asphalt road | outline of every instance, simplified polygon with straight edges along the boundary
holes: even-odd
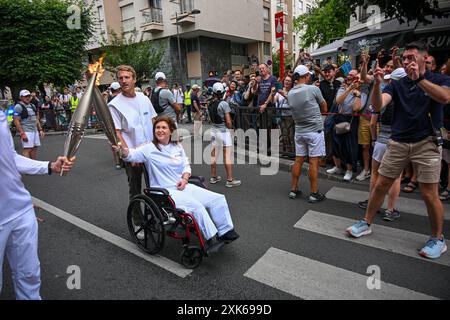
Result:
[[[368,277],[368,266],[378,265],[385,290],[378,298],[391,299],[397,291],[402,298],[416,298],[415,293],[435,298],[450,299],[450,267],[445,260],[442,264],[384,249],[326,235],[294,226],[311,210],[332,215],[339,218],[361,219],[363,212],[353,204],[343,201],[328,199],[320,204],[308,204],[304,196],[295,200],[289,200],[290,172],[281,171],[272,176],[261,176],[259,165],[235,165],[235,177],[244,181],[239,188],[228,189],[222,184],[209,186],[211,190],[225,194],[231,211],[236,230],[242,236],[237,241],[224,247],[219,253],[204,259],[201,265],[186,276],[182,277],[123,248],[58,217],[45,209],[36,209],[36,215],[44,221],[39,222],[39,253],[42,271],[42,283],[41,294],[43,299],[58,300],[62,299],[75,300],[81,299],[220,300],[292,300],[308,298],[351,298],[352,285],[357,293],[369,290],[353,280]],[[125,172],[114,168],[110,148],[105,140],[88,137],[83,140],[78,153],[76,166],[68,176],[25,176],[24,181],[33,197],[118,237],[130,241],[126,220],[126,211],[128,204],[128,190]],[[427,235],[429,231],[428,218],[417,214],[404,213],[399,221],[387,223],[378,218],[375,224],[421,235]],[[45,139],[38,155],[40,159],[53,159],[63,151],[64,136],[52,136]],[[319,185],[322,192],[327,193],[333,188],[368,191],[367,185],[343,183],[321,178]],[[178,265],[182,246],[180,241],[169,239],[160,255]],[[67,282],[70,276],[67,272],[68,267],[76,265],[81,271],[81,289],[68,289]],[[14,299],[9,269],[5,262],[1,299]],[[209,177],[209,165],[193,165],[193,174]],[[308,191],[308,180],[303,178],[300,185],[301,190]],[[447,220],[443,233],[450,235],[450,226]],[[419,199],[418,194],[409,195],[401,194],[404,198]],[[416,244],[407,244],[406,249],[414,253]],[[307,272],[322,272],[317,280]],[[304,261],[307,267],[303,272],[300,266]],[[224,177],[224,169],[220,167],[220,174]],[[309,292],[316,292],[319,296],[311,296]],[[272,274],[263,273],[271,268]],[[348,199],[352,201],[365,199]]]

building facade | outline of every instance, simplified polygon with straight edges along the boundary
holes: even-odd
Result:
[[[316,46],[312,46],[309,48],[301,48],[300,45],[301,33],[295,34],[293,22],[296,18],[310,11],[315,3],[315,0],[272,0],[272,12],[284,12],[284,51],[289,54],[293,54],[297,58],[300,49],[306,49],[306,51],[312,51]],[[275,26],[272,22],[272,43],[273,51],[279,51],[279,43],[276,42],[275,35]]]
[[[151,40],[166,51],[160,66],[161,71],[165,72],[170,83],[201,83],[207,78],[210,71],[216,71],[220,76],[226,71],[239,69],[248,74],[252,64],[268,61],[271,57],[271,41],[272,37],[270,25],[273,19],[270,0],[230,0],[226,1],[194,0],[91,0],[98,20],[95,38],[89,49],[94,50],[99,48],[103,39],[110,39],[112,31],[126,37],[133,35],[139,40],[146,41]],[[181,56],[181,68],[179,56]]]

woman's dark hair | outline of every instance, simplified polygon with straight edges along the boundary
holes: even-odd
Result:
[[[161,151],[161,149],[159,145],[159,142],[157,138],[155,133],[156,129],[156,125],[160,122],[165,122],[168,124],[171,134],[177,129],[175,122],[169,117],[165,116],[160,116],[156,118],[154,123],[153,126],[153,141],[152,141],[156,148]],[[170,136],[169,143],[176,144],[179,142],[172,142],[172,136]]]

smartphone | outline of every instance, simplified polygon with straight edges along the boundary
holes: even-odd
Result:
[[[276,88],[276,92],[278,92],[278,91],[283,89],[283,84],[281,82],[277,82],[275,88]]]
[[[403,54],[405,50],[404,48],[399,48],[396,53],[396,56],[400,56],[400,58]]]
[[[377,61],[375,59],[373,62],[372,60],[371,66],[371,70],[374,70],[376,66]]]
[[[255,72],[256,77],[260,76],[260,72],[258,71]]]

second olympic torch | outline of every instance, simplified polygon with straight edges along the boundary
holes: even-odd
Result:
[[[96,86],[93,94],[93,102],[97,117],[102,126],[106,136],[111,144],[117,146],[120,144],[116,134],[115,127],[110,111],[108,106],[104,100],[100,91]]]

